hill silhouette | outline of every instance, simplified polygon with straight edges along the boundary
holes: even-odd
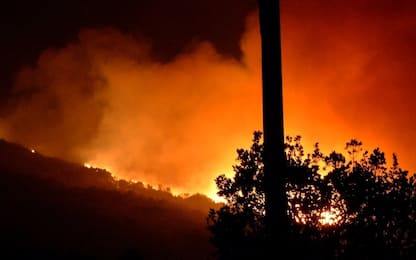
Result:
[[[173,196],[170,192],[158,190],[143,184],[114,179],[108,171],[96,168],[89,168],[55,158],[46,157],[19,145],[0,140],[0,199],[1,203],[0,226],[2,233],[0,242],[1,246],[0,258],[16,258],[35,257],[61,259],[67,258],[104,259],[208,259],[212,255],[213,249],[209,242],[209,233],[206,227],[206,214],[210,208],[218,208],[218,205],[204,195],[197,194],[184,198]]]

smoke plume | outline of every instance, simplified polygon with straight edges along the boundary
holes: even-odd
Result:
[[[22,68],[13,87],[12,113],[3,119],[0,133],[8,139],[24,144],[46,154],[109,169],[118,176],[170,187],[176,192],[203,192],[211,195],[215,192],[213,180],[219,173],[230,172],[236,156],[235,149],[248,146],[253,130],[261,130],[261,67],[257,14],[251,14],[247,20],[246,31],[241,40],[242,60],[223,56],[208,42],[195,41],[189,44],[187,51],[171,61],[163,63],[151,59],[151,44],[111,28],[82,30],[77,40],[61,48],[44,50],[35,66]],[[355,9],[343,9],[335,3],[324,8],[310,4],[299,4],[282,1],[282,22],[285,130],[288,135],[302,134],[307,150],[318,140],[324,151],[342,150],[346,141],[357,137],[370,149],[378,146],[388,153],[397,152],[405,169],[416,170],[410,154],[416,145],[414,127],[416,115],[410,112],[415,96],[414,82],[415,52],[416,41],[414,36],[415,20],[407,11],[385,9],[369,12],[370,3],[364,2]]]

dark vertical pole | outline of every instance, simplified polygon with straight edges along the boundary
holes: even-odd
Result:
[[[276,251],[278,250],[280,255],[286,249],[288,236],[289,224],[289,217],[287,213],[288,207],[285,186],[285,167],[283,111],[282,76],[281,51],[280,24],[280,1],[276,0],[258,0],[262,56],[263,123],[264,141],[264,170],[265,192],[266,226],[269,249]]]

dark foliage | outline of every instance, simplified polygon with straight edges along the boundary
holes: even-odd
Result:
[[[324,156],[317,143],[313,152],[305,155],[300,136],[286,138],[286,172],[277,174],[286,174],[289,209],[288,213],[292,218],[291,233],[288,239],[293,259],[416,259],[416,178],[400,168],[396,155],[393,155],[392,165],[388,168],[384,154],[378,147],[371,152],[363,151],[362,143],[354,139],[346,144],[348,159],[341,153],[334,152]],[[260,132],[255,132],[252,146],[247,150],[237,149],[237,164],[233,167],[235,175],[231,178],[221,175],[216,180],[219,195],[226,199],[226,204],[218,210],[211,209],[207,219],[211,235],[211,241],[217,249],[217,256],[221,259],[264,258],[264,216],[263,149]]]

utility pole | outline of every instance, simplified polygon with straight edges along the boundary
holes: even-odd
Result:
[[[266,221],[266,227],[267,245],[270,255],[275,258],[279,255],[284,254],[288,246],[287,242],[289,238],[289,225],[288,204],[285,185],[286,185],[286,162],[284,150],[284,131],[283,108],[282,77],[281,47],[280,26],[280,0],[258,0],[261,41],[262,61],[262,79],[263,113],[264,151],[264,173]]]

